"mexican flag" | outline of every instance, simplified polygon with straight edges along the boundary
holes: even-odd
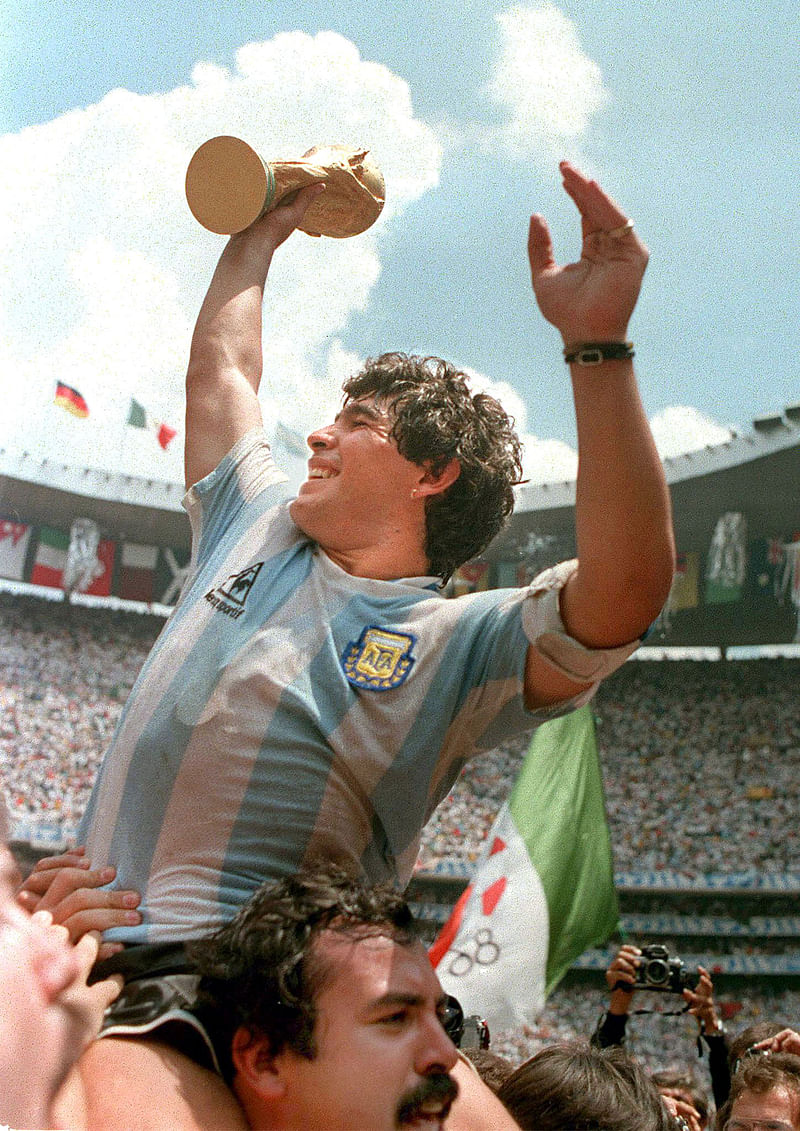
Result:
[[[31,583],[48,587],[63,588],[63,578],[69,544],[69,534],[49,527],[41,527],[39,531],[38,544],[30,578]]]
[[[466,1014],[478,1013],[495,1029],[509,1029],[534,1022],[544,1005],[545,999],[573,962],[589,946],[603,944],[618,926],[618,908],[613,879],[613,866],[591,707],[587,705],[562,718],[544,724],[536,731],[508,802],[503,806],[490,833],[474,877],[429,953],[444,990],[458,998]]]
[[[144,407],[135,399],[131,397],[127,425],[142,429],[148,429],[154,434],[161,448],[165,450],[177,433],[175,429],[151,416]]]

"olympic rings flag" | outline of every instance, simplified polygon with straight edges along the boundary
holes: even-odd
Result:
[[[588,947],[605,942],[618,926],[618,908],[613,878],[613,867],[591,705],[538,727],[508,802],[503,806],[488,837],[474,877],[429,952],[444,990],[458,998],[466,1014],[478,1013],[497,1031],[535,1022],[548,995],[572,963]]]

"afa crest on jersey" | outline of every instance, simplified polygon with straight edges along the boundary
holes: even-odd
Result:
[[[400,686],[406,679],[415,661],[410,652],[417,639],[413,636],[374,626],[364,628],[358,641],[350,643],[341,657],[342,668],[351,685],[360,689],[382,691]]]

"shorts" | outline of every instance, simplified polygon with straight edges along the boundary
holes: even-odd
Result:
[[[120,994],[105,1013],[99,1037],[148,1037],[168,1044],[200,1065],[221,1075],[218,1057],[208,1028],[196,1011],[199,976],[193,972],[182,945],[154,946],[129,946],[119,954],[95,966],[91,980],[96,981],[115,973],[121,973],[126,979]]]

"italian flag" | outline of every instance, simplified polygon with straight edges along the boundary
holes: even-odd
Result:
[[[604,943],[618,926],[618,908],[613,879],[613,867],[593,718],[588,704],[560,719],[545,723],[536,731],[508,802],[503,806],[490,833],[474,877],[429,953],[444,990],[458,998],[466,1014],[479,1013],[494,1029],[508,1029],[535,1022],[548,995],[573,962],[588,947]]]
[[[38,544],[29,582],[39,585],[56,588],[63,588],[63,577],[69,545],[69,534],[47,527],[42,527],[39,531]]]
[[[135,399],[131,397],[127,425],[143,429],[147,429],[154,433],[157,440],[162,449],[166,450],[169,444],[176,434],[176,430],[165,423],[156,419]]]

